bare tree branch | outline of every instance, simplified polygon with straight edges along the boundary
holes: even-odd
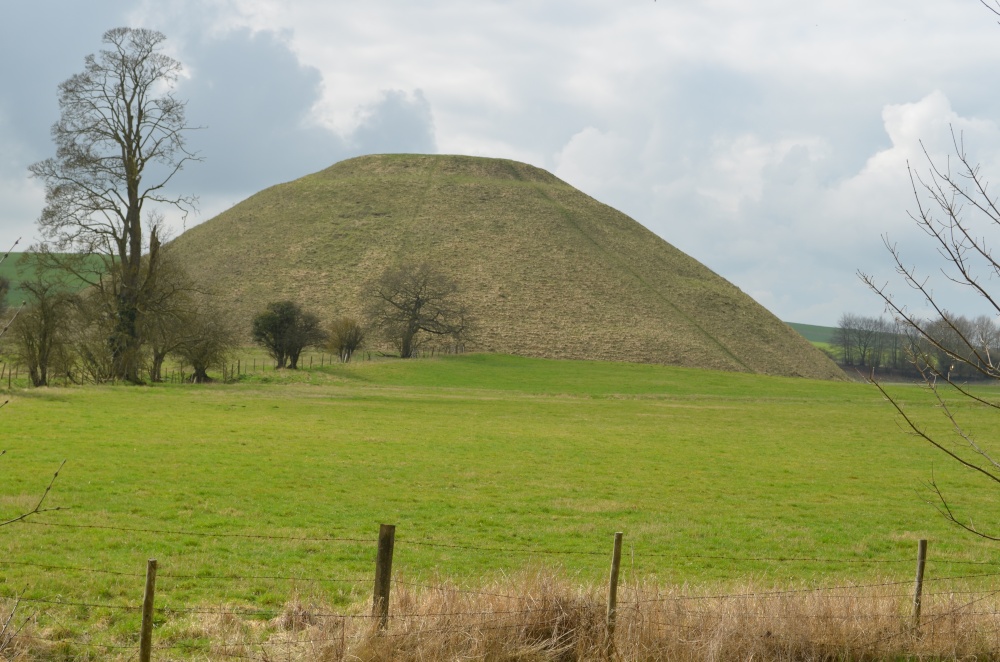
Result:
[[[33,509],[5,521],[0,521],[0,527],[21,521],[38,514],[46,512],[52,512],[66,509],[62,507],[46,508],[42,507],[54,484],[66,462],[64,459],[58,468]],[[6,454],[5,450],[0,452],[0,456]]]
[[[21,600],[26,589],[23,589],[14,600],[14,603],[0,630],[0,653],[9,648],[17,636],[24,628],[37,611],[33,613],[24,619],[18,627],[12,631],[9,629],[20,605]]]
[[[887,311],[915,337],[910,358],[951,428],[950,437],[927,431],[872,375],[868,379],[894,407],[905,430],[995,487],[1000,486],[1000,461],[960,423],[951,399],[941,394],[943,386],[963,401],[998,411],[1000,404],[956,376],[961,373],[1000,382],[1000,366],[994,358],[1000,351],[994,319],[1000,312],[1000,300],[989,287],[989,280],[1000,276],[1000,259],[996,258],[983,228],[1000,233],[1000,205],[979,165],[969,159],[961,134],[951,130],[953,157],[937,163],[921,142],[927,168],[923,175],[907,164],[916,209],[909,214],[916,226],[930,239],[942,261],[940,272],[948,282],[973,291],[994,317],[981,316],[976,322],[950,312],[939,295],[935,295],[929,278],[918,275],[916,268],[906,263],[897,245],[882,237],[896,274],[933,314],[929,319],[913,313],[870,274],[858,272],[860,280],[883,301]],[[933,476],[928,486],[934,496],[933,505],[945,519],[976,536],[1000,542],[1000,532],[981,531],[972,520],[960,517]],[[995,14],[1000,15],[1000,0],[993,6],[981,0]]]

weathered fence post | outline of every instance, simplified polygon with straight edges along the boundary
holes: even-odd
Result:
[[[379,533],[373,603],[373,617],[378,619],[378,629],[381,631],[386,629],[388,620],[391,574],[395,529],[394,525],[381,524]]]
[[[927,539],[921,539],[918,543],[918,556],[914,591],[913,606],[913,623],[914,627],[919,627],[920,623],[923,579],[926,561],[927,549]]]
[[[614,650],[614,640],[617,606],[617,592],[620,566],[623,532],[616,532],[614,538],[614,544],[610,576],[607,609],[607,622],[606,620],[607,634],[605,652],[606,656],[610,658]]]
[[[140,643],[139,662],[150,662],[152,646],[152,635],[154,604],[155,584],[157,561],[149,558],[147,565],[146,582],[142,610],[142,617]]]

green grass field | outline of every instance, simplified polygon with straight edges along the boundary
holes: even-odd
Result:
[[[920,442],[903,434],[890,407],[871,386],[633,364],[537,360],[493,355],[470,355],[411,361],[382,361],[243,377],[238,384],[16,389],[0,413],[6,454],[0,461],[0,519],[31,508],[61,460],[68,460],[45,505],[65,508],[0,528],[0,594],[87,604],[136,604],[147,557],[160,560],[162,604],[185,607],[225,603],[260,607],[280,605],[294,593],[314,593],[342,605],[369,595],[379,522],[397,524],[395,571],[416,582],[448,577],[467,585],[534,566],[554,566],[586,583],[604,581],[613,532],[625,532],[626,577],[735,586],[749,578],[779,585],[859,581],[876,577],[911,578],[917,539],[931,539],[929,574],[963,574],[968,561],[999,561],[995,548],[951,527],[927,504],[930,473],[979,521],[995,522],[1000,511],[988,488]],[[134,618],[117,619],[99,609],[78,607],[63,616],[70,632],[98,619],[109,632],[132,632]],[[946,431],[946,424],[918,387],[895,386],[895,392],[930,429]],[[961,404],[958,410],[973,430],[996,428],[984,412]]]

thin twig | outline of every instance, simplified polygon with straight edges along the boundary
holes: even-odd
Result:
[[[38,502],[33,509],[6,521],[0,522],[0,527],[24,520],[31,516],[46,512],[52,512],[66,509],[62,507],[48,508],[42,508],[44,502],[47,497],[67,460],[63,460],[59,467],[54,474],[48,485],[42,494]]]

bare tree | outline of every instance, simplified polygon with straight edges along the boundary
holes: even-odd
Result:
[[[142,320],[142,335],[149,345],[148,375],[152,382],[162,381],[162,368],[167,355],[177,350],[195,336],[200,324],[199,315],[208,314],[208,302],[210,298],[207,293],[200,291],[175,257],[171,244],[161,249],[159,270],[154,283],[144,302],[144,314]]]
[[[59,85],[60,120],[51,128],[57,156],[31,165],[30,172],[45,183],[46,205],[38,221],[43,234],[59,252],[103,256],[103,269],[97,274],[81,259],[62,261],[62,266],[92,285],[111,287],[114,297],[114,331],[109,339],[115,378],[139,383],[144,299],[154,287],[159,267],[160,236],[155,214],[144,233],[143,212],[155,213],[146,206],[168,205],[186,212],[193,207],[194,198],[168,195],[164,189],[187,162],[198,158],[185,147],[186,124],[184,103],[174,98],[170,91],[181,70],[180,63],[161,52],[165,35],[148,29],[116,28],[103,34],[107,49],[86,57],[84,70]]]
[[[202,297],[191,311],[182,318],[185,322],[171,353],[193,369],[191,382],[202,383],[211,381],[207,373],[208,369],[225,366],[229,358],[239,345],[239,336],[228,318],[219,311],[212,308],[210,299]]]
[[[0,318],[7,313],[8,305],[7,297],[8,297],[10,290],[10,280],[5,277],[0,276]]]
[[[466,337],[470,329],[470,315],[461,299],[457,283],[428,262],[398,264],[387,268],[378,279],[369,285],[369,295],[368,316],[385,337],[397,347],[401,358],[410,358],[420,343],[422,333],[437,336],[448,336],[458,339]]]
[[[4,319],[8,313],[7,298],[9,293],[10,283],[6,278],[0,278],[0,338],[2,338],[12,323],[14,318]],[[9,258],[14,249],[20,241],[19,237],[7,252],[0,256],[0,264]]]
[[[74,298],[60,281],[38,276],[34,280],[22,281],[21,288],[27,293],[29,302],[11,327],[12,341],[16,357],[27,366],[32,386],[48,386],[50,368],[58,366],[63,374],[68,373],[69,366],[68,347],[68,327]]]
[[[897,245],[883,239],[898,276],[934,314],[925,318],[913,312],[870,274],[858,273],[863,282],[884,301],[887,309],[912,337],[910,358],[949,421],[953,438],[930,432],[879,384],[875,383],[901,416],[908,430],[992,485],[1000,489],[1000,465],[995,454],[961,424],[946,392],[989,409],[1000,411],[1000,403],[964,381],[971,375],[988,380],[1000,380],[1000,365],[993,331],[948,311],[940,296],[935,294],[930,281],[905,261]],[[942,273],[947,280],[974,293],[992,316],[1000,315],[1000,300],[989,288],[989,280],[1000,276],[1000,260],[993,255],[992,246],[1000,231],[1000,206],[978,164],[969,159],[960,136],[952,132],[954,159],[941,166],[924,150],[928,168],[923,174],[909,168],[916,209],[910,215],[917,227],[927,235],[943,259]],[[943,489],[932,477],[930,484],[942,516],[968,531],[991,540],[1000,540],[1000,530],[982,531],[946,498]]]
[[[344,317],[333,322],[329,327],[327,347],[330,351],[338,355],[339,360],[343,363],[349,363],[354,353],[361,347],[365,339],[365,330],[357,320],[349,317]]]
[[[840,318],[833,337],[833,344],[840,348],[841,362],[845,365],[854,365],[855,361],[855,332],[859,325],[858,316],[850,313],[843,313]]]

